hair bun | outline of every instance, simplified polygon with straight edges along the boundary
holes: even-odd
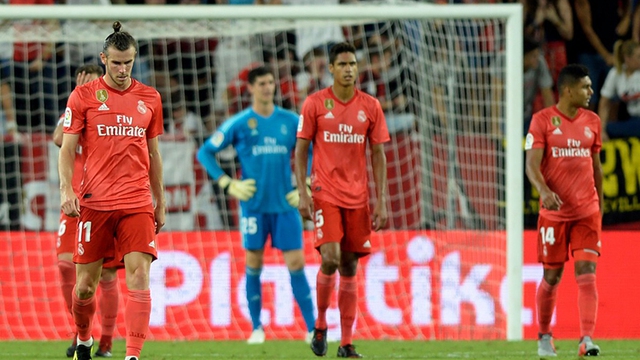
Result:
[[[115,21],[112,26],[114,30],[114,32],[119,32],[121,30],[122,26],[122,25],[119,21]]]

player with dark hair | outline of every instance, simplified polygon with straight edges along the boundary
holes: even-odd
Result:
[[[599,155],[601,147],[601,119],[587,108],[593,92],[587,68],[581,65],[568,65],[560,71],[558,82],[559,100],[557,104],[535,113],[525,142],[527,176],[539,192],[541,207],[538,222],[538,259],[544,266],[543,278],[538,288],[536,300],[537,304],[539,332],[538,356],[556,356],[550,325],[556,302],[558,286],[562,276],[565,263],[571,254],[574,259],[574,269],[578,286],[578,304],[581,336],[578,352],[578,356],[597,356],[601,350],[592,340],[595,327],[598,302],[595,271],[598,258],[601,253],[601,234],[603,195],[603,173]]]
[[[126,341],[126,360],[138,360],[148,331],[151,308],[149,277],[151,262],[157,258],[155,236],[164,224],[166,203],[163,190],[162,163],[157,139],[163,130],[162,103],[158,91],[131,78],[131,72],[137,49],[136,41],[129,33],[121,31],[121,23],[114,22],[113,31],[106,39],[100,56],[107,73],[97,80],[75,88],[68,101],[63,123],[64,131],[59,160],[61,207],[66,216],[79,217],[78,236],[73,257],[76,267],[77,279],[73,294],[72,310],[78,336],[74,360],[91,359],[93,317],[96,310],[95,292],[103,264],[113,259],[124,263],[128,293],[125,309]],[[72,185],[77,145],[81,136],[85,163],[80,191],[77,197]]]
[[[350,43],[338,43],[331,48],[329,58],[329,69],[334,78],[333,85],[311,95],[305,100],[299,120],[295,156],[295,173],[300,197],[299,210],[303,218],[315,220],[315,247],[321,253],[322,262],[317,277],[317,308],[318,312],[311,349],[318,356],[324,356],[327,351],[327,327],[326,312],[330,304],[337,277],[336,270],[340,273],[338,297],[342,335],[337,357],[350,358],[361,358],[352,343],[352,335],[358,299],[356,278],[358,259],[369,254],[373,245],[371,239],[372,222],[369,205],[366,147],[370,144],[376,195],[377,200],[372,214],[375,231],[382,229],[387,221],[386,199],[387,185],[386,160],[383,143],[390,140],[383,112],[377,99],[355,88],[358,73],[355,49]],[[312,199],[301,186],[306,183],[307,173],[308,149],[312,141],[314,152],[311,175]]]
[[[266,340],[260,317],[262,306],[262,298],[260,277],[263,265],[264,249],[267,237],[271,237],[272,246],[282,251],[284,260],[289,270],[292,290],[308,329],[306,340],[310,343],[315,320],[310,289],[304,270],[304,258],[302,238],[302,222],[296,209],[298,205],[298,191],[291,185],[291,158],[296,142],[297,114],[274,105],[275,79],[272,70],[266,67],[257,67],[248,72],[248,89],[252,96],[252,106],[235,115],[223,123],[198,151],[197,158],[221,189],[240,201],[240,229],[246,254],[246,294],[253,330],[247,342],[251,344],[261,344]],[[233,145],[238,154],[242,172],[242,179],[233,179],[222,170],[216,160],[215,154],[229,145]]]
[[[116,270],[122,267],[119,261],[114,260],[103,265],[100,281],[101,295],[99,304],[101,317],[101,334],[99,347],[94,355],[98,357],[111,357],[112,339],[117,317],[119,297],[119,291]],[[73,253],[76,241],[78,218],[68,216],[61,212],[59,228],[56,246],[62,293],[68,309],[71,314],[72,304],[72,294],[76,279],[76,270],[73,261]],[[95,80],[104,74],[103,68],[96,64],[89,64],[79,67],[76,71],[76,85],[79,86]],[[82,180],[82,169],[84,165],[81,138],[78,144],[74,166],[74,175],[72,181],[72,186],[76,194],[80,194],[80,184]],[[53,134],[53,141],[59,148],[62,144],[64,115],[63,113]],[[72,357],[75,353],[77,334],[75,334],[73,341],[66,352],[67,357]]]

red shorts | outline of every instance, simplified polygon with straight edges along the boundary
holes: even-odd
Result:
[[[314,245],[317,250],[322,244],[334,242],[339,242],[341,245],[341,250],[357,253],[368,254],[371,252],[371,221],[369,208],[368,206],[356,209],[351,209],[343,208],[331,203],[314,198],[315,241]]]
[[[569,245],[572,252],[581,249],[586,249],[595,251],[601,255],[601,214],[598,210],[596,213],[581,219],[568,221],[553,221],[539,215],[538,224],[538,261],[542,263],[563,263],[569,260]]]
[[[77,217],[71,217],[61,213],[60,217],[59,228],[56,245],[56,254],[59,255],[65,253],[73,253],[74,251],[77,239],[76,238],[76,234],[78,219]]]
[[[74,253],[74,249],[76,248],[77,236],[76,238],[77,231],[78,217],[71,217],[61,213],[56,249],[57,256],[64,253]],[[113,259],[103,264],[103,268],[122,268],[124,267],[123,263],[115,259]]]
[[[87,208],[82,208],[77,229],[81,232],[77,239],[77,245],[74,249],[73,259],[75,263],[82,264],[92,263],[103,258],[106,264],[113,260],[121,263],[125,255],[132,252],[140,252],[152,255],[154,260],[157,258],[155,226],[153,207],[150,205],[145,207],[107,211],[100,211]]]

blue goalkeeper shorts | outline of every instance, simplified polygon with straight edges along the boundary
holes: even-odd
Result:
[[[302,249],[302,222],[298,211],[296,210],[280,213],[263,213],[253,212],[246,209],[241,209],[240,230],[242,235],[243,247],[248,250],[257,250],[264,249],[268,237],[270,234],[272,247],[284,251]]]

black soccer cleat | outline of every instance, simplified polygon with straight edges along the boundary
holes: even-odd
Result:
[[[92,360],[91,351],[92,353],[92,346],[86,346],[80,344],[76,346],[76,349],[74,355],[73,360]]]
[[[67,349],[66,352],[66,356],[69,358],[73,357],[76,349],[76,345],[74,340],[74,344],[73,342]]]
[[[95,353],[94,356],[96,357],[111,358],[112,356],[110,349],[104,349],[104,350],[99,348]]]
[[[77,343],[77,333],[75,333],[73,337],[73,339],[72,344],[68,347],[66,351],[66,355],[68,358],[72,358],[74,355],[76,349]]]
[[[327,340],[327,329],[320,329],[314,328],[312,340],[310,346],[311,349],[316,356],[325,356],[327,352],[328,345]]]
[[[341,346],[338,348],[337,357],[342,358],[363,358],[362,354],[357,353],[355,349],[355,346],[351,344],[348,344],[344,346]]]

